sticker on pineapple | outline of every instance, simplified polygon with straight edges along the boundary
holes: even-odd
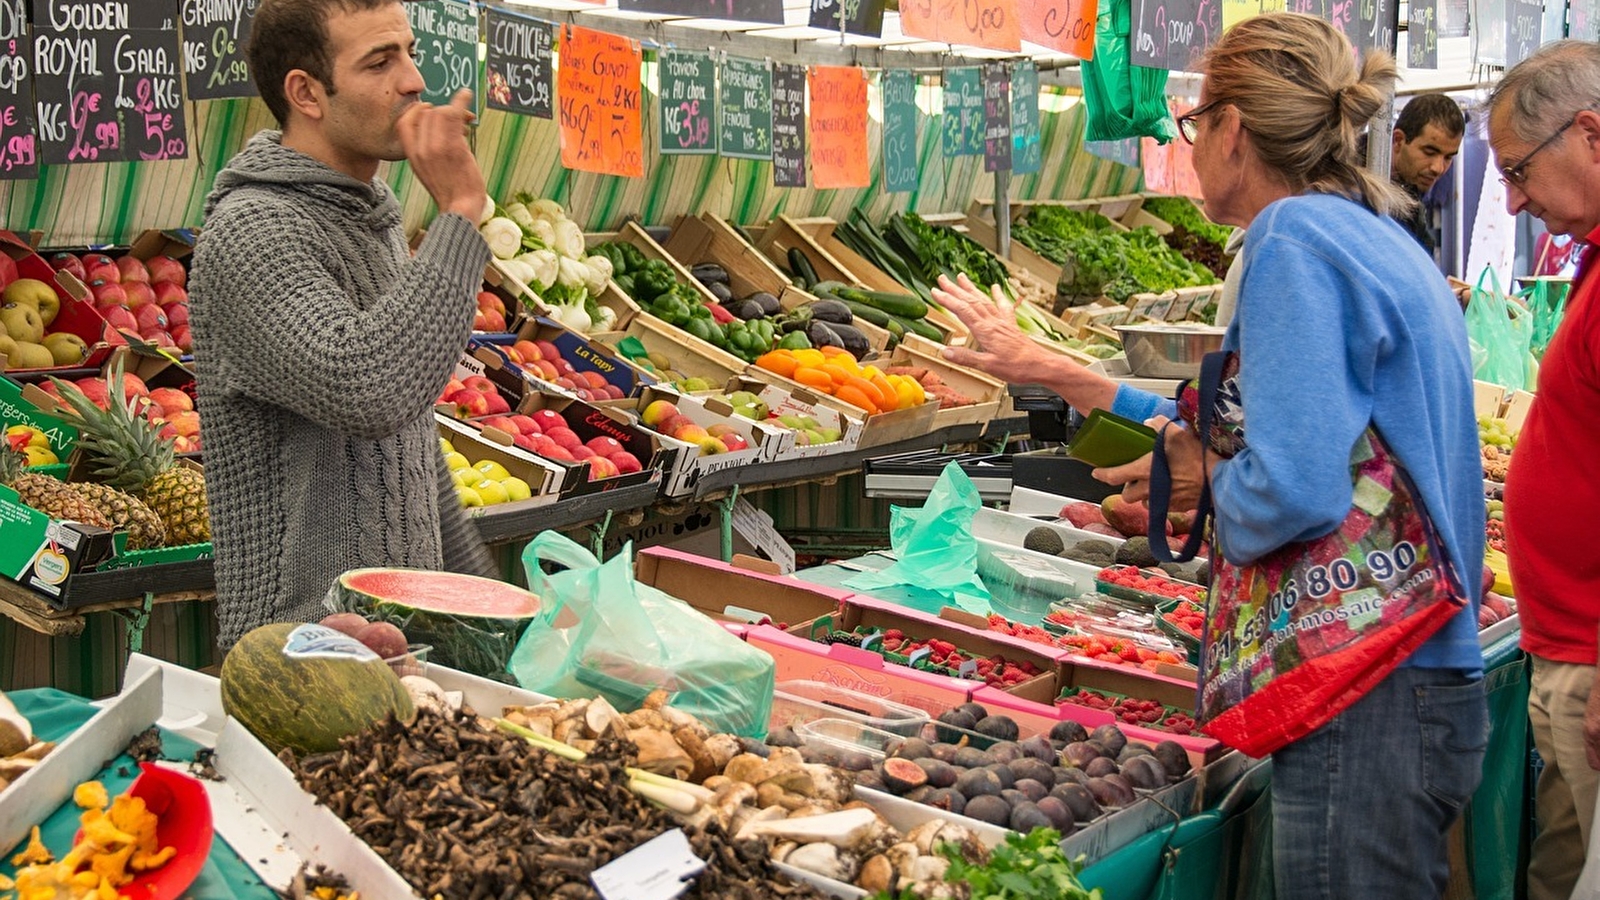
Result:
[[[378,661],[380,657],[373,651],[352,637],[336,630],[315,624],[304,624],[295,628],[289,635],[283,650],[285,656],[295,659],[310,659],[319,658],[352,660],[358,662]]]

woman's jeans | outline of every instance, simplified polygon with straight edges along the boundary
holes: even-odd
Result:
[[[1272,755],[1273,852],[1276,895],[1281,900],[1353,900],[1364,897],[1433,900],[1442,896],[1450,874],[1446,834],[1479,784],[1490,730],[1483,679],[1465,677],[1453,670],[1400,668],[1327,725]]]

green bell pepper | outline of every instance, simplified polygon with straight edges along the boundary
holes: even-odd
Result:
[[[812,345],[806,334],[802,331],[792,331],[785,335],[777,342],[777,348],[790,350],[811,349]]]
[[[680,326],[690,334],[702,340],[711,341],[712,337],[713,324],[709,319],[691,317]]]
[[[631,299],[634,297],[636,289],[634,276],[627,274],[613,276],[613,281],[616,285],[618,289]]]
[[[641,302],[647,302],[669,292],[677,282],[669,268],[663,262],[659,268],[652,268],[648,265],[633,276],[636,292],[635,299]]]

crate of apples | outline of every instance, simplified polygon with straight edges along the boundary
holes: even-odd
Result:
[[[506,357],[528,375],[558,387],[586,402],[621,399],[627,395],[622,388],[609,382],[600,372],[589,369],[579,369],[567,359],[553,342],[546,340],[519,340],[513,344],[496,348]]]
[[[482,375],[473,375],[460,379],[452,378],[440,394],[436,404],[454,407],[454,415],[458,418],[466,419],[492,415],[507,414],[511,413],[511,403],[492,380]]]
[[[200,420],[193,393],[194,382],[190,380],[186,386],[187,390],[174,387],[149,388],[143,379],[131,372],[123,372],[123,402],[132,403],[138,413],[149,421],[160,426],[159,437],[174,441],[174,452],[181,454],[201,452]],[[111,386],[104,377],[92,376],[65,380],[75,386],[99,408],[108,410],[111,400]],[[60,401],[60,395],[54,383],[47,380],[39,385],[40,389]]]
[[[588,480],[593,481],[642,471],[642,462],[613,436],[597,435],[584,442],[561,413],[551,409],[538,409],[530,413],[493,416],[479,420],[480,424],[500,430],[510,436],[514,445],[545,458],[571,464],[588,462]]]
[[[97,311],[114,328],[161,347],[176,347],[186,353],[192,350],[186,282],[187,273],[182,263],[171,256],[156,256],[144,261],[130,255],[113,259],[102,253],[92,253],[81,256],[67,252],[53,254],[49,261],[54,269],[71,273],[89,287]]]

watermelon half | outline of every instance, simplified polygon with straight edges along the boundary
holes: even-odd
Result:
[[[433,649],[428,661],[482,676],[505,677],[511,654],[524,630],[539,613],[541,600],[533,593],[504,582],[470,575],[403,568],[370,568],[348,571],[339,577],[333,589],[338,609],[361,613],[376,621],[389,621],[400,627],[410,641],[430,644]]]

